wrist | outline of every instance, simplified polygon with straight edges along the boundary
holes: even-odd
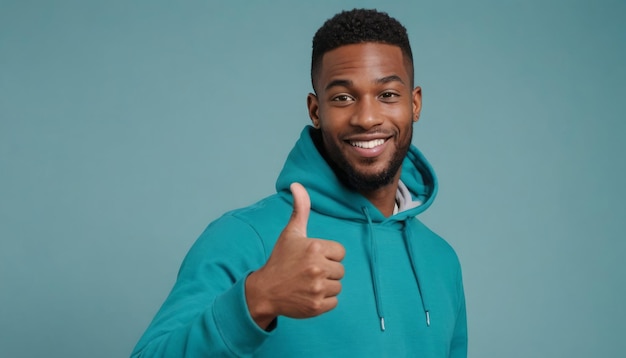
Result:
[[[258,284],[258,271],[255,271],[246,277],[245,286],[245,295],[247,307],[250,315],[256,324],[261,328],[267,331],[271,331],[275,328],[277,315],[275,314],[269,299],[263,293],[263,286]]]

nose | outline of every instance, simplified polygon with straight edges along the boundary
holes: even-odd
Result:
[[[350,122],[351,125],[363,128],[363,129],[368,130],[378,125],[382,124],[383,120],[381,114],[379,110],[379,103],[374,99],[368,96],[360,99],[355,103],[354,110]]]

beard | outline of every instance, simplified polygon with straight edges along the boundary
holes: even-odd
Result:
[[[343,184],[359,192],[366,192],[375,190],[385,186],[391,183],[400,169],[412,142],[412,133],[413,129],[410,125],[408,139],[402,142],[398,142],[392,157],[384,168],[378,172],[374,173],[367,173],[359,170],[350,162],[333,141],[328,141],[324,143],[322,136],[321,130],[316,130],[313,136],[315,144],[322,155]],[[362,162],[366,165],[375,163],[377,158],[367,158]]]

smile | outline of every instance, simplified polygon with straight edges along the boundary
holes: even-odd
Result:
[[[366,149],[370,149],[381,145],[384,144],[385,140],[383,139],[374,139],[376,140],[364,141],[351,141],[349,142],[352,146]]]

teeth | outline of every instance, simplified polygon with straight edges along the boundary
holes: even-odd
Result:
[[[386,141],[383,139],[375,139],[377,140],[365,141],[352,141],[349,143],[353,146],[359,147],[361,148],[370,149],[383,144]]]

